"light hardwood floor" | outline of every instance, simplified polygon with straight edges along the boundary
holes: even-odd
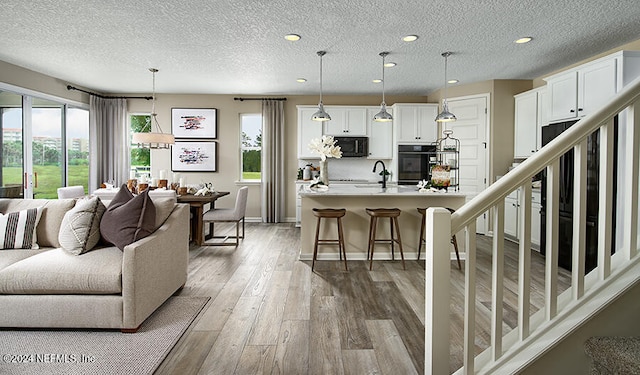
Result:
[[[372,272],[364,261],[349,261],[349,272],[345,271],[343,262],[318,260],[313,273],[310,262],[297,261],[300,231],[291,224],[247,224],[245,238],[238,247],[191,247],[188,282],[178,295],[209,296],[210,300],[198,317],[161,365],[155,374],[422,374],[424,369],[424,298],[425,284],[424,261],[406,261],[406,272],[398,261],[376,261]],[[482,351],[490,340],[490,239],[478,235],[478,294],[477,351]],[[450,365],[452,371],[461,366],[462,296],[460,286],[464,284],[464,275],[452,261],[451,333],[452,341]],[[517,247],[507,241],[505,265],[505,333],[515,325],[517,300],[517,284],[513,282],[517,274]],[[543,306],[543,258],[533,251],[533,262],[537,268],[532,278],[532,311]],[[561,291],[568,286],[568,273],[562,272]]]

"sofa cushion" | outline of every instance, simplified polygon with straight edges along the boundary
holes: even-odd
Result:
[[[5,214],[0,214],[0,249],[38,249],[36,233],[36,228],[42,214],[42,207],[38,207]]]
[[[67,211],[74,207],[75,203],[75,199],[60,199],[56,200],[38,199],[0,199],[0,212],[4,213],[20,211],[26,209],[38,207],[44,207],[40,220],[36,230],[38,243],[39,247],[60,247],[58,236],[62,219]]]
[[[80,199],[76,202],[75,207],[67,212],[63,218],[59,235],[59,241],[62,248],[72,254],[77,255],[83,254],[90,250],[97,244],[100,239],[100,222],[106,208],[97,196],[92,198]]]
[[[0,270],[5,268],[12,264],[32,256],[45,251],[52,250],[50,248],[30,249],[8,250],[2,250],[0,258]]]
[[[122,264],[123,253],[115,247],[99,248],[80,256],[72,255],[60,248],[42,252],[12,264],[0,271],[0,293],[5,294],[121,294]]]
[[[142,193],[134,197],[124,184],[112,201],[104,214],[100,224],[100,230],[103,238],[110,243],[115,245],[123,251],[125,246],[149,235],[155,230],[156,218],[156,209],[148,194],[148,190],[143,191]]]

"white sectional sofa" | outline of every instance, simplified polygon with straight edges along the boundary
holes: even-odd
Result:
[[[189,230],[189,207],[168,198],[151,199],[158,208],[156,212],[156,230],[148,236],[125,246],[123,251],[114,246],[99,245],[92,250],[80,255],[74,255],[60,247],[58,236],[64,214],[75,206],[75,199],[43,200],[0,199],[0,213],[6,214],[36,207],[43,207],[41,217],[36,229],[38,249],[0,249],[0,327],[34,327],[119,329],[125,332],[135,332],[147,317],[175,292],[185,284],[187,277]]]

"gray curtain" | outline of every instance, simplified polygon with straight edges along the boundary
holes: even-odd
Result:
[[[284,134],[285,125],[284,114],[284,105],[282,100],[262,100],[263,135],[262,140],[262,166],[261,170],[262,180],[262,222],[276,223],[284,221],[285,215],[284,209],[285,203]]]
[[[117,186],[127,182],[129,174],[129,140],[126,121],[127,109],[126,99],[105,99],[91,95],[90,100],[90,141],[91,163],[89,185],[90,192],[94,190],[104,182],[114,182]]]

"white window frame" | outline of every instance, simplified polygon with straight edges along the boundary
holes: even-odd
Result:
[[[245,150],[259,150],[261,155],[261,161],[262,159],[262,147],[251,146],[247,147],[243,145],[243,141],[242,137],[243,131],[243,118],[246,116],[260,116],[261,119],[263,114],[259,113],[241,113],[239,117],[239,165],[239,182],[246,183],[252,183],[257,184],[261,183],[261,179],[244,179],[243,166],[243,154]],[[261,168],[261,174],[262,172],[262,166]]]

